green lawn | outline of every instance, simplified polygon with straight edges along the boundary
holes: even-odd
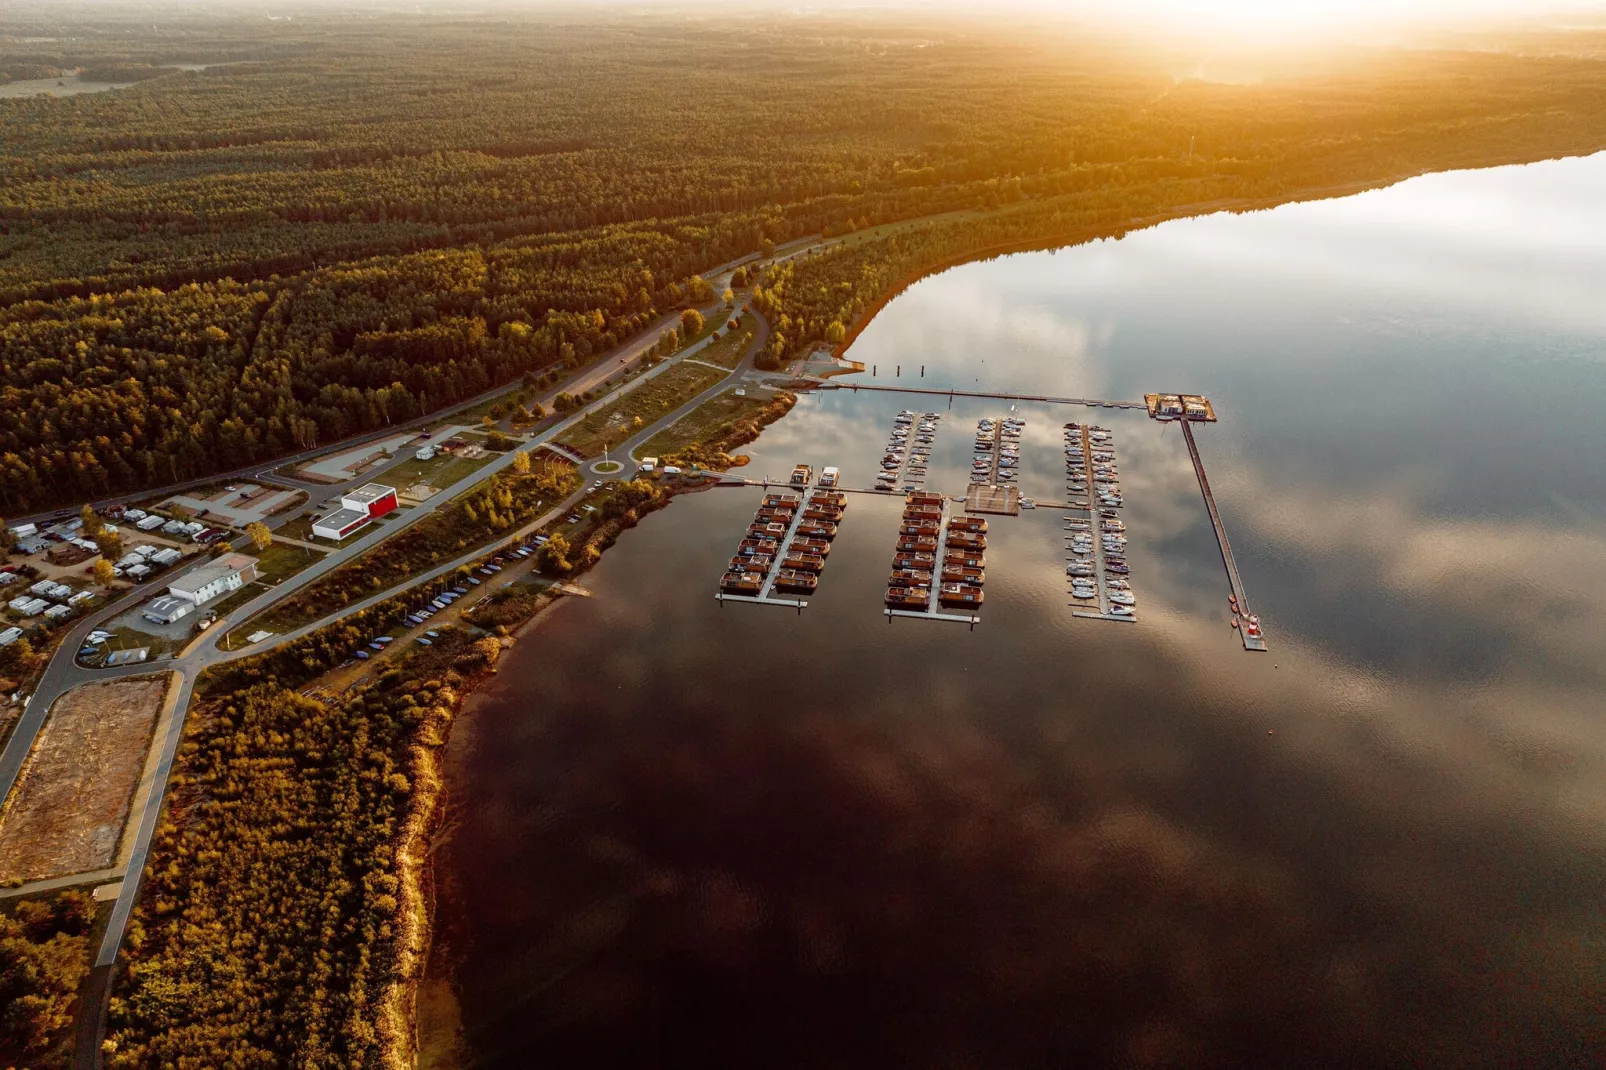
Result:
[[[750,314],[742,318],[741,325],[736,330],[725,334],[703,350],[691,356],[694,359],[734,369],[745,356],[755,332],[756,325],[753,316]]]
[[[402,491],[414,483],[423,482],[443,490],[476,471],[492,460],[495,454],[473,459],[458,457],[447,454],[440,454],[428,461],[408,460],[387,471],[385,478],[388,484]]]
[[[681,364],[666,370],[650,381],[636,387],[632,391],[594,412],[562,435],[560,442],[586,457],[601,454],[605,447],[615,446],[632,436],[644,425],[651,423],[724,378],[723,372],[696,364]]]
[[[651,438],[638,452],[639,456],[663,456],[676,453],[696,443],[710,440],[720,431],[745,416],[764,408],[770,402],[768,397],[737,397],[732,390],[721,394],[700,406],[672,425]]]

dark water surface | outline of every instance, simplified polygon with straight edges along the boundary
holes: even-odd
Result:
[[[450,897],[442,912],[478,1065],[563,1067],[1596,1066],[1606,1060],[1606,463],[1606,155],[1524,167],[1427,177],[1349,199],[1171,223],[1120,241],[970,265],[921,282],[885,309],[854,346],[854,357],[923,384],[1123,398],[1158,389],[1208,392],[1223,420],[1198,436],[1234,547],[1274,650],[1245,655],[1227,625],[1225,579],[1180,436],[1134,414],[1100,413],[1117,434],[1140,620],[1134,627],[1070,618],[1056,512],[993,522],[981,627],[884,619],[880,605],[899,505],[855,495],[812,606],[804,613],[715,603],[715,583],[757,501],[757,492],[715,491],[682,499],[623,537],[586,581],[597,597],[569,600],[536,624],[461,724],[450,748],[455,834],[442,857]],[[751,448],[755,471],[781,476],[797,461],[841,465],[848,484],[869,485],[893,414],[903,406],[944,411],[931,486],[960,489],[974,420],[1004,406],[842,392],[807,398]],[[1023,405],[1026,493],[1061,498],[1060,425],[1086,410]]]

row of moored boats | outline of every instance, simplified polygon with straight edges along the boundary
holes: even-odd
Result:
[[[983,602],[987,521],[981,518],[965,516],[948,519],[944,530],[945,498],[937,494],[914,492],[908,494],[899,529],[899,540],[885,600],[889,608],[920,612],[929,610],[934,591],[940,605],[952,608],[978,608]]]
[[[767,493],[719,585],[722,593],[753,596],[761,594],[770,575],[774,573],[773,589],[797,593],[813,593],[845,509],[846,497],[841,491],[823,489],[812,492],[805,501],[792,493]]]
[[[1066,519],[1066,537],[1071,555],[1066,570],[1071,586],[1071,596],[1078,601],[1091,602],[1099,600],[1099,571],[1102,566],[1107,612],[1114,616],[1135,617],[1136,600],[1130,587],[1126,527],[1119,514],[1122,503],[1112,432],[1108,428],[1071,422],[1064,426],[1068,492],[1074,501],[1079,495],[1088,499],[1089,517]]]
[[[917,414],[910,410],[904,410],[895,417],[893,428],[881,462],[881,471],[876,477],[877,489],[887,491],[901,489],[906,492],[917,492],[924,483],[940,415],[934,412]]]
[[[996,485],[1016,483],[1020,458],[1020,436],[1026,422],[1012,417],[996,421],[985,418],[978,422],[974,449],[971,482]]]

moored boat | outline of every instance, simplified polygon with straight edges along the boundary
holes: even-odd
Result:
[[[898,554],[895,558],[893,563],[895,569],[911,569],[930,572],[936,564],[935,554],[925,553],[911,553],[909,554]]]
[[[932,586],[933,575],[930,571],[906,569],[898,569],[891,573],[889,579],[889,585],[895,587],[928,588]]]
[[[937,548],[938,540],[934,537],[904,537],[899,540],[896,549],[901,553],[921,553],[934,554]]]
[[[783,561],[783,569],[805,571],[817,573],[823,570],[825,562],[822,556],[812,554],[801,553],[793,551],[787,554]]]
[[[942,583],[962,583],[979,587],[984,585],[985,573],[983,569],[979,568],[945,564],[941,574]]]
[[[965,584],[953,583],[944,583],[940,590],[939,599],[942,605],[953,607],[978,607],[984,602],[984,594],[981,588]]]
[[[755,594],[762,590],[764,580],[762,574],[747,572],[728,572],[721,577],[720,589],[726,593],[750,595]]]
[[[805,521],[798,527],[798,534],[812,538],[824,539],[828,541],[834,539],[837,533],[837,527],[835,523],[824,521]]]
[[[955,548],[971,550],[983,550],[986,546],[986,536],[976,533],[961,531],[951,531],[948,536],[948,545]]]
[[[777,589],[805,593],[814,591],[818,584],[818,576],[811,572],[797,570],[783,569],[777,575],[774,585]]]
[[[886,594],[886,605],[890,608],[912,610],[926,610],[929,606],[929,591],[918,588],[896,587],[889,587]]]
[[[829,542],[822,539],[804,538],[794,538],[790,545],[792,550],[816,555],[823,558],[829,554],[831,546]]]
[[[981,534],[987,533],[988,527],[987,521],[983,518],[966,516],[953,518],[948,521],[949,532],[960,531]]]

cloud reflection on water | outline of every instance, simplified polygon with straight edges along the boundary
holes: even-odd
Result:
[[[1606,969],[1600,894],[1606,882],[1606,749],[1600,731],[1606,670],[1606,507],[1594,420],[1566,422],[1557,412],[1599,412],[1606,386],[1579,371],[1601,352],[1606,324],[1480,262],[1389,298],[1406,280],[1377,267],[1403,231],[1433,266],[1464,257],[1467,237],[1447,221],[1483,218],[1496,253],[1557,189],[1596,190],[1543,168],[1435,177],[1350,201],[1170,225],[1117,244],[970,266],[922,283],[889,306],[854,347],[857,360],[928,366],[928,383],[962,385],[979,353],[1013,386],[1068,393],[1201,385],[1226,417],[1200,441],[1274,653],[1244,656],[1224,624],[1219,562],[1180,443],[1144,420],[1110,415],[1119,441],[1142,623],[1128,629],[1069,619],[1056,520],[1044,512],[995,525],[984,624],[975,632],[881,619],[878,598],[897,514],[893,503],[855,499],[811,610],[802,617],[712,603],[712,583],[755,501],[723,490],[679,502],[624,537],[589,580],[599,597],[561,607],[518,650],[452,744],[459,834],[447,853],[469,951],[459,975],[472,1037],[486,1065],[856,1066],[1597,1065],[1602,1059]],[[900,398],[832,394],[810,399],[753,445],[754,472],[784,473],[795,460],[834,464],[866,484]],[[1056,410],[1028,406],[1028,492],[1051,495],[1059,481]],[[932,484],[953,486],[966,467],[977,401],[944,416]],[[1531,247],[1552,268],[1533,277],[1606,285],[1606,269],[1545,236]],[[1606,221],[1592,195],[1570,204],[1583,232]],[[1553,166],[1606,173],[1606,157]]]

